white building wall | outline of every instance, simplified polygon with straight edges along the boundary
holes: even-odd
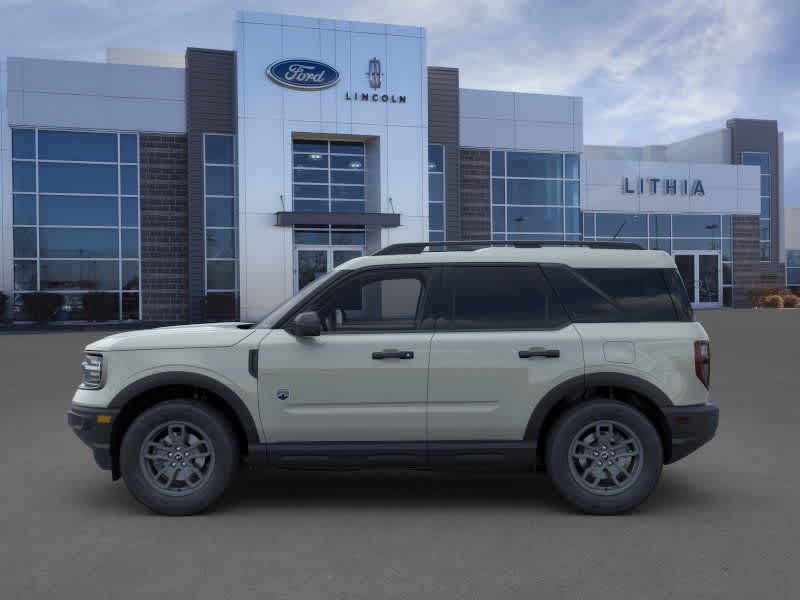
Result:
[[[176,68],[185,69],[185,52],[174,52],[158,51],[135,48],[106,48],[106,62],[110,64],[119,64]]]
[[[581,199],[583,210],[649,213],[653,212],[694,213],[709,213],[755,215],[760,213],[760,173],[758,167],[737,165],[642,161],[589,159],[583,158],[582,163]],[[693,181],[701,179],[705,195],[680,194],[680,180],[689,180],[690,190]],[[643,179],[660,178],[656,193],[651,193],[646,181],[644,193],[638,193],[636,181]],[[666,177],[678,180],[678,194],[664,194],[663,182]],[[626,176],[629,181],[630,189],[635,189],[637,193],[625,193],[623,187]]]
[[[632,146],[615,146],[585,145],[583,153],[585,158],[589,159],[668,162],[700,163],[707,164],[731,164],[731,148],[730,129],[724,128],[665,145],[650,145],[638,147]]]
[[[357,136],[370,142],[370,155],[379,157],[378,173],[367,173],[368,189],[373,191],[367,202],[381,211],[401,214],[401,227],[382,230],[380,244],[427,239],[427,144],[428,140],[426,42],[423,28],[296,17],[240,11],[235,26],[235,46],[237,55],[240,245],[240,298],[242,319],[257,318],[294,292],[292,228],[275,226],[275,212],[292,209],[292,135],[309,134],[316,137]],[[294,58],[315,59],[334,66],[342,78],[336,86],[320,91],[287,89],[266,78],[266,68],[275,60]],[[345,100],[345,93],[378,92],[407,98],[404,104]],[[371,90],[366,73],[371,58],[380,59],[385,82],[380,90]],[[368,159],[368,169],[376,162]]]
[[[183,69],[115,64],[19,58],[8,58],[8,120],[11,125],[40,126],[63,128],[183,133],[186,127],[185,104],[185,73]]]
[[[466,89],[461,89],[459,97],[460,123],[460,145],[464,147],[485,148],[498,148],[560,152],[583,152],[583,129],[582,98],[576,97]]]
[[[783,212],[784,235],[782,237],[785,241],[785,249],[789,249],[800,250],[800,206],[785,206]],[[781,256],[782,262],[785,256],[785,252]]]

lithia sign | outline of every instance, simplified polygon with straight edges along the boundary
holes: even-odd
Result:
[[[663,178],[648,177],[650,178],[635,178],[623,177],[622,186],[622,192],[625,194],[634,194],[641,195],[645,194],[645,189],[650,195],[655,194],[660,191],[665,195],[680,195],[703,196],[705,194],[703,185],[700,179],[691,180],[685,179]]]
[[[340,80],[340,74],[338,70],[327,64],[319,61],[308,59],[282,59],[271,64],[267,69],[267,76],[274,82],[285,87],[298,90],[322,90],[335,86]],[[379,58],[375,57],[369,61],[368,70],[365,74],[373,92],[346,91],[344,97],[345,101],[406,104],[406,96],[382,93],[376,92],[382,87],[384,75],[381,69],[381,64]]]

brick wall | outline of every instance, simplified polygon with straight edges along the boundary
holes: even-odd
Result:
[[[782,264],[778,264],[778,268],[773,268],[771,263],[760,263],[759,232],[759,216],[733,216],[733,244],[734,276],[733,298],[735,307],[740,308],[751,307],[751,302],[747,294],[748,290],[755,287],[770,287],[781,288],[785,287],[785,272]]]
[[[490,174],[490,152],[486,150],[462,149],[460,153],[460,169],[461,183],[460,187],[461,205],[461,232],[463,240],[485,240],[491,238]]]
[[[140,134],[140,185],[142,300],[143,320],[185,322],[188,318],[188,238],[187,141],[185,135],[149,134]]]

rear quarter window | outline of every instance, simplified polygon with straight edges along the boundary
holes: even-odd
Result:
[[[557,265],[544,267],[547,275],[572,319],[577,322],[612,322],[683,321],[692,319],[691,309],[684,292],[681,298],[682,282],[673,280],[678,275],[671,269],[608,268],[574,269]]]

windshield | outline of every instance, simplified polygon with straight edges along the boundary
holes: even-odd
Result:
[[[322,275],[306,286],[296,294],[281,303],[263,318],[258,324],[258,328],[271,328],[288,312],[298,304],[302,303],[305,299],[331,277],[335,271],[331,271]]]

